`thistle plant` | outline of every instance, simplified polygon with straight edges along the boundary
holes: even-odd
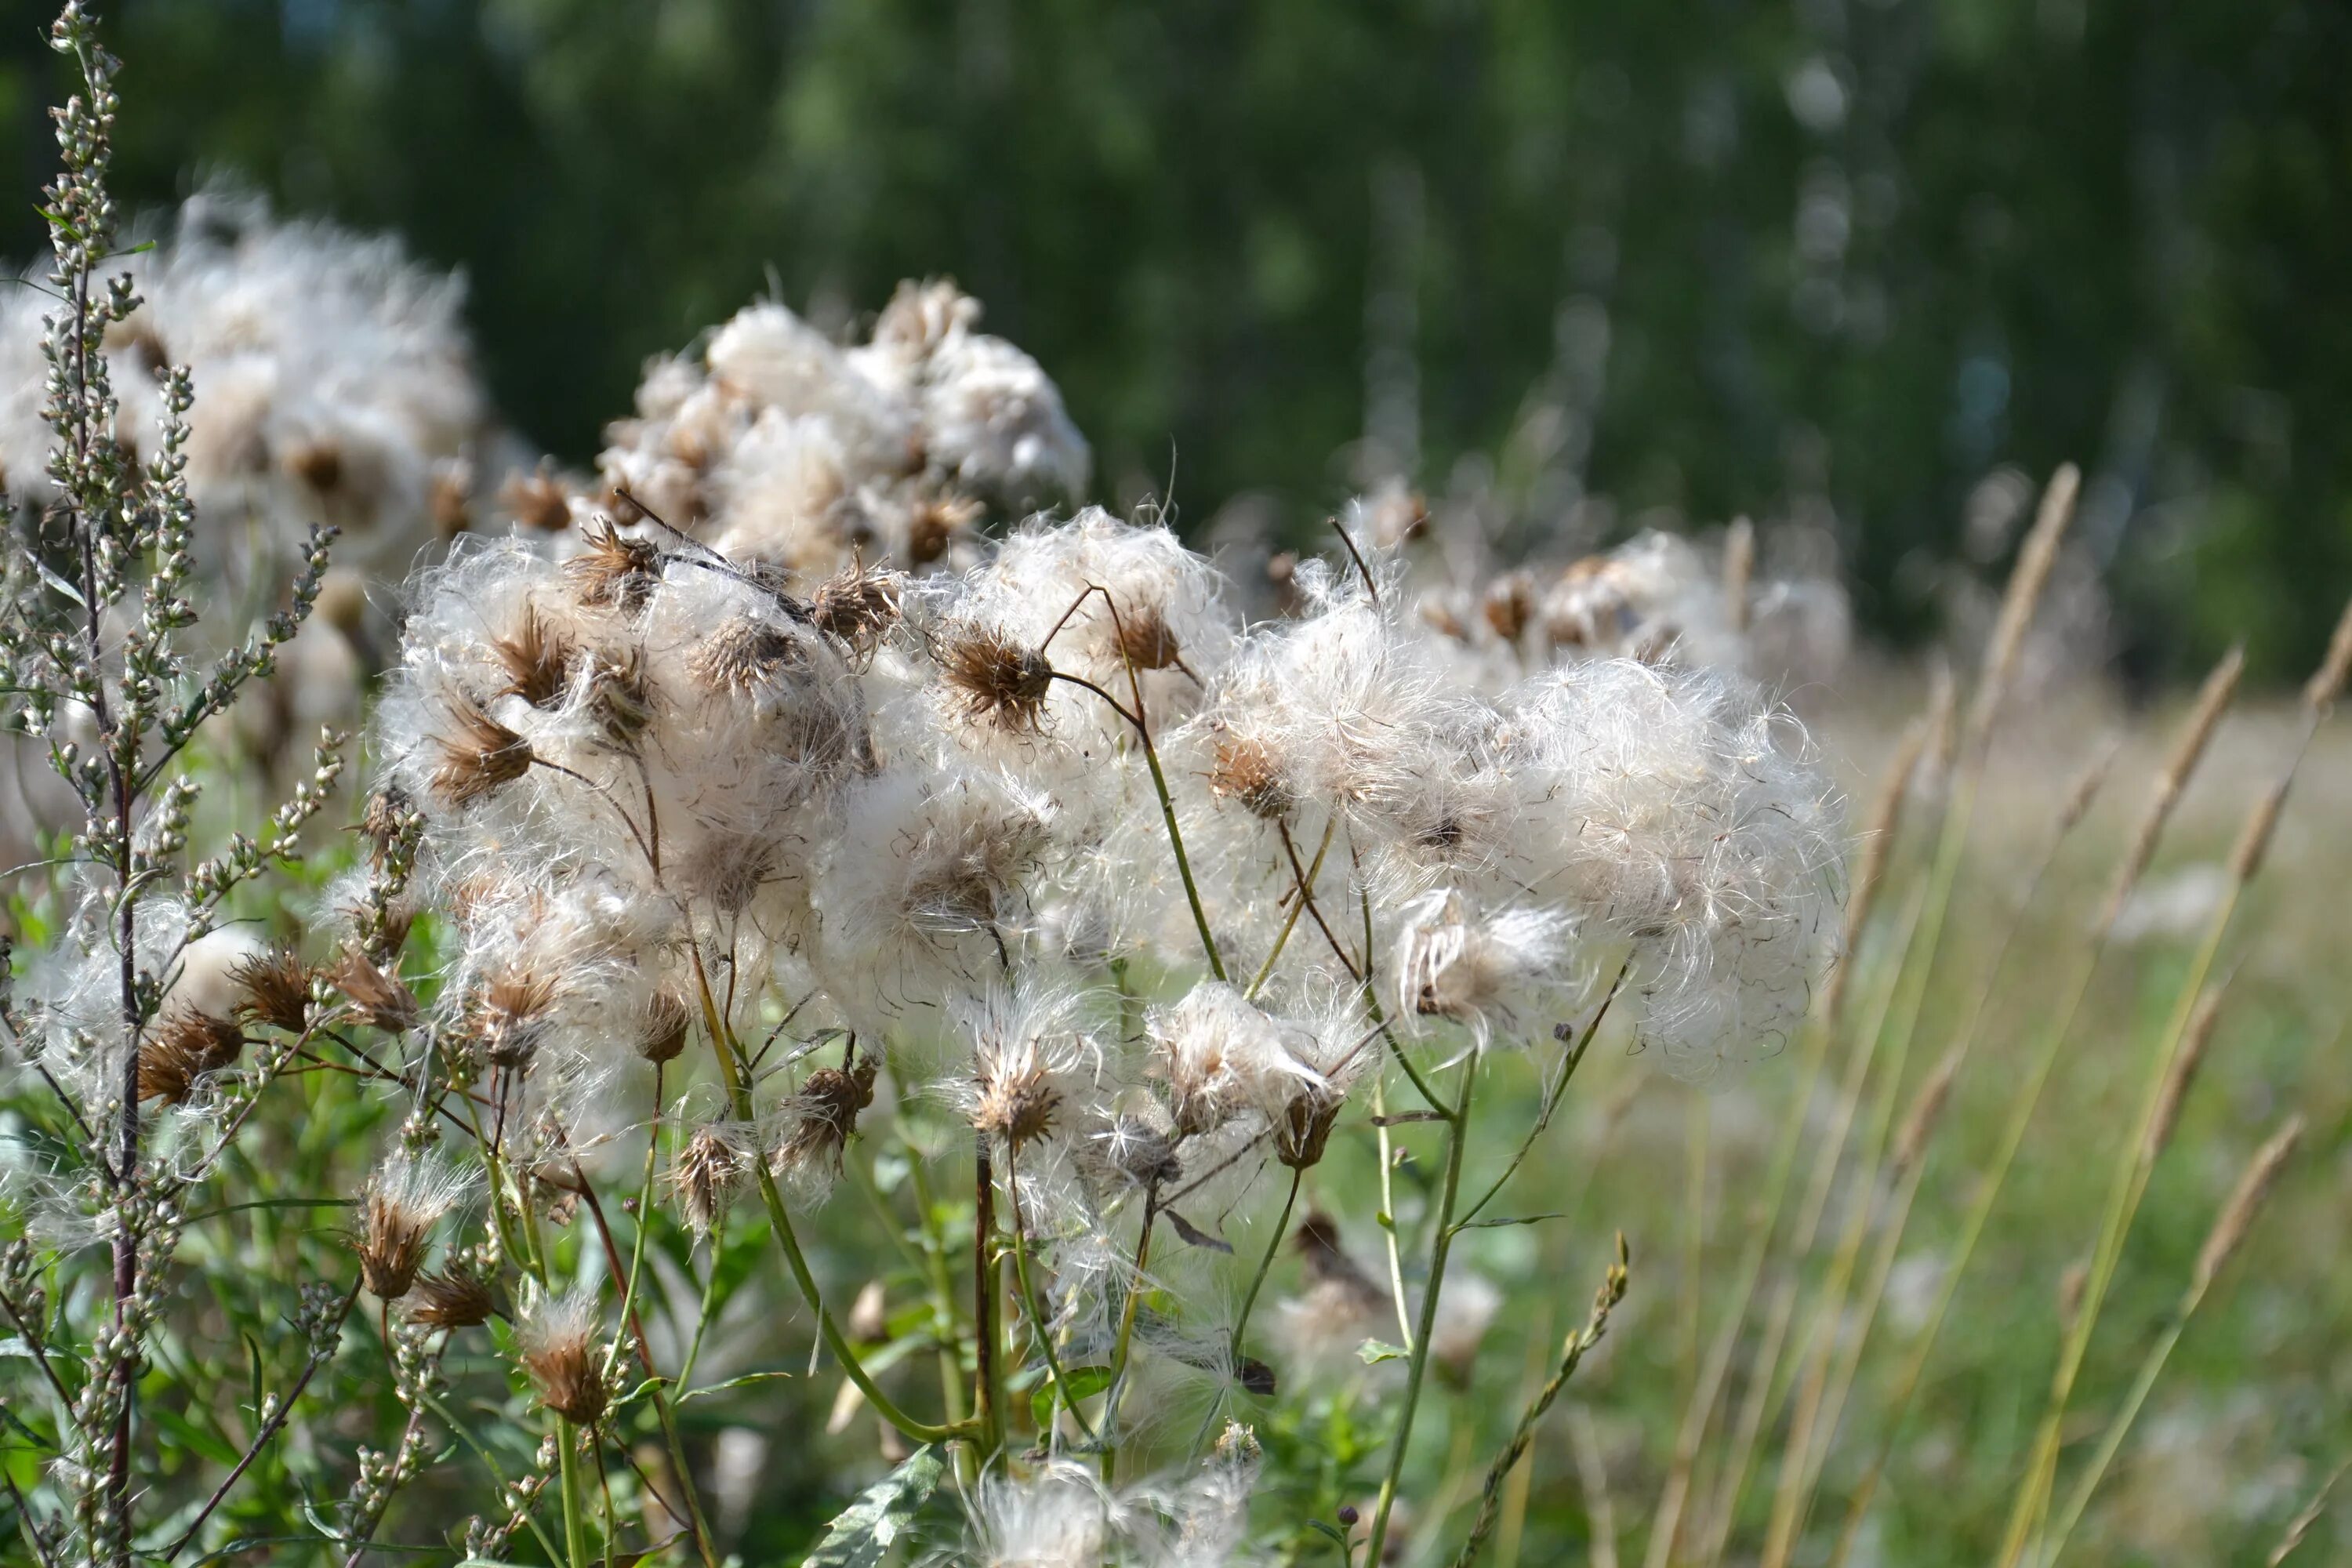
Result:
[[[1798,1555],[1850,1410],[1877,1399],[1876,1450],[1848,1489],[1836,1560],[1850,1552],[1958,1286],[2133,895],[2238,687],[2233,654],[2186,722],[2020,1079],[1938,1297],[1886,1388],[1864,1375],[1866,1347],[2011,954],[2006,935],[1941,1053],[1914,1068],[1937,970],[1954,962],[1980,783],[2073,506],[2072,469],[2053,481],[1965,710],[1946,681],[1898,747],[1848,879],[1844,810],[1803,727],[1749,677],[1842,615],[1820,585],[1769,576],[1744,524],[1719,557],[1654,533],[1564,567],[1495,558],[1457,517],[1391,489],[1331,519],[1321,556],[1210,559],[1153,510],[1080,507],[1089,455],[1050,379],[949,282],[904,285],[860,342],[836,342],[768,300],[655,364],[588,479],[545,464],[515,472],[405,584],[368,705],[362,785],[341,796],[341,738],[256,831],[220,782],[237,721],[324,592],[331,529],[316,526],[257,626],[204,618],[194,375],[148,348],[138,278],[200,295],[184,268],[121,251],[106,187],[115,67],[74,4],[52,33],[83,85],[58,117],[40,484],[20,482],[0,658],[9,726],[46,753],[78,817],[15,889],[0,1113],[0,1515],[42,1566],[182,1562],[727,1563],[755,1506],[725,1440],[768,1383],[814,1384],[796,1407],[889,1466],[826,1528],[810,1562],[1066,1565],[1517,1561],[1548,1412],[1645,1334],[1646,1268],[1620,1237],[1564,1337],[1542,1316],[1518,1399],[1486,1411],[1480,1342],[1512,1320],[1485,1237],[1573,1218],[1534,1194],[1604,1037],[1679,1080],[1755,1072],[1790,1094],[1727,1289],[1699,1276],[1712,1154],[1702,1121],[1688,1142],[1681,1381],[1645,1550],[1653,1563],[1723,1559],[1752,1524],[1769,1563]],[[2009,1559],[2044,1561],[2072,1538],[2188,1320],[2248,1237],[2303,1123],[2256,1156],[2091,1463],[2065,1470],[2063,1420],[2152,1173],[2191,1099],[2226,988],[2207,974],[2285,802],[2290,764],[2248,819],[2223,904],[2157,1047],[2010,1524]],[[449,300],[408,317],[362,288],[337,377],[400,381],[428,411],[460,384],[424,374]],[[320,521],[362,515],[352,431],[308,464]],[[1596,1555],[1615,1549],[1608,1462],[1574,1409]],[[2352,663],[2351,619],[2303,703],[2307,747]],[[2092,806],[2105,759],[2059,810],[2026,901]],[[413,432],[388,466],[412,491],[450,454]]]

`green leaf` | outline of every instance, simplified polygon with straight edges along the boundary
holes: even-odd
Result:
[[[1371,1365],[1393,1360],[1409,1359],[1411,1352],[1404,1348],[1383,1341],[1367,1339],[1359,1347],[1357,1354],[1365,1364]]]
[[[871,1568],[911,1525],[918,1510],[937,1487],[945,1468],[936,1445],[924,1445],[882,1480],[871,1487],[831,1522],[826,1533],[804,1561],[803,1568]]]
[[[747,1373],[713,1384],[698,1386],[678,1396],[674,1405],[680,1407],[692,1401],[709,1395],[712,1395],[741,1386],[766,1381],[788,1379],[794,1374],[781,1371],[765,1371]]]
[[[1067,1370],[1063,1400],[1072,1405],[1107,1390],[1111,1383],[1111,1369],[1105,1365],[1087,1365]],[[1031,1400],[1033,1418],[1041,1433],[1050,1427],[1055,1402],[1055,1387],[1050,1378],[1033,1394]]]
[[[140,1414],[162,1433],[215,1464],[233,1467],[241,1457],[240,1452],[218,1434],[198,1426],[178,1412],[161,1403],[142,1401]]]
[[[1565,1213],[1554,1212],[1521,1216],[1513,1216],[1466,1221],[1456,1229],[1496,1227],[1528,1225],[1567,1217]]]

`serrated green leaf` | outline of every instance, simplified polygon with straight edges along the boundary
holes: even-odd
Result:
[[[825,1534],[804,1561],[803,1568],[871,1568],[907,1530],[942,1477],[943,1464],[937,1446],[925,1444],[882,1480],[872,1486],[831,1522]]]
[[[1367,1366],[1393,1360],[1409,1359],[1411,1352],[1406,1349],[1386,1342],[1368,1338],[1358,1348],[1357,1355]]]

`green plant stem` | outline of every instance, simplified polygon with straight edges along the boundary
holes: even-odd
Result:
[[[2162,1089],[2234,912],[2243,883],[2233,878],[2210,923],[2177,999],[2165,1034],[2153,1056],[2139,1113],[2120,1152],[2093,1253],[2084,1297],[2063,1344],[2024,1480],[2017,1492],[1997,1563],[2003,1568],[2019,1561],[2047,1505],[2056,1467],[2065,1412],[2095,1329],[2097,1319],[2152,1167],[2147,1132],[2158,1110]]]
[[[1237,1372],[1242,1363],[1245,1331],[1255,1303],[1288,1232],[1289,1224],[1302,1184],[1303,1168],[1292,1166],[1291,1178],[1280,1215],[1243,1298],[1231,1333],[1229,1342],[1229,1362]]]
[[[1456,1225],[1457,1230],[1472,1222],[1513,1177],[1554,1118],[1582,1060],[1630,973],[1632,960],[1629,955],[1595,1013],[1565,1055],[1559,1076],[1529,1131],[1503,1171],[1480,1197],[1465,1208]]]
[[[1377,1218],[1382,1236],[1391,1298],[1402,1340],[1411,1340],[1412,1318],[1402,1279],[1401,1245],[1394,1215],[1394,1156],[1391,1129],[1386,1119],[1385,1072],[1375,1074],[1372,1089],[1371,1106],[1379,1163],[1380,1209]]]
[[[919,1152],[908,1145],[909,1177],[919,1209],[924,1266],[930,1294],[942,1388],[943,1407],[950,1426],[965,1419],[961,1367],[957,1346],[961,1337],[961,1322],[957,1313],[944,1237],[938,1227],[929,1184]],[[968,1450],[959,1450],[961,1459],[968,1463],[972,1458]]]
[[[917,1443],[946,1442],[973,1435],[968,1424],[929,1425],[907,1415],[874,1381],[827,1308],[800,1247],[788,1211],[765,1161],[756,1165],[756,1180],[772,1230],[798,1290],[816,1316],[821,1338],[878,1415]],[[734,1043],[718,1011],[698,947],[690,952],[706,1026],[717,1054],[733,1113],[747,1123],[754,1118],[750,1091],[736,1059]]]
[[[559,1448],[560,1482],[568,1568],[586,1568],[590,1556],[586,1544],[586,1531],[583,1500],[581,1496],[573,1425],[567,1419],[556,1416]]]
[[[1821,1441],[1817,1447],[1808,1440],[1809,1456],[1796,1525],[1801,1531],[1809,1517],[1818,1484],[1873,1329],[1925,1173],[1932,1128],[1902,1173],[1880,1228],[1879,1239],[1847,1348],[1831,1381],[1818,1417]],[[1958,1079],[1980,1039],[1991,1000],[2030,910],[2034,909],[2059,851],[2084,814],[2077,809],[2063,818],[2042,851],[1956,1034],[1947,1095],[1958,1092]]]
[[[1328,816],[1315,855],[1307,869],[1297,899],[1265,961],[1244,993],[1245,997],[1254,1000],[1270,977],[1301,915],[1307,909],[1308,898],[1307,891],[1319,874],[1335,835],[1339,818],[1336,810]]]
[[[457,1417],[438,1396],[427,1392],[423,1400],[484,1464],[496,1486],[502,1492],[508,1481],[494,1455]],[[524,1510],[522,1520],[551,1561],[562,1555],[531,1510]]]
[[[1616,1257],[1596,1297],[1586,1324],[1567,1336],[1556,1371],[1525,1408],[1507,1443],[1490,1466],[1470,1533],[1452,1562],[1452,1568],[1470,1568],[1499,1519],[1505,1483],[1529,1449],[1537,1426],[1585,1357],[1605,1334],[1611,1313],[1622,1299],[1627,1285],[1630,1258],[1622,1233],[1618,1234]]]
[[[1159,1188],[1156,1181],[1148,1189],[1130,1278],[1113,1352],[1111,1379],[1100,1423],[1101,1474],[1107,1483],[1115,1479],[1118,1432],[1118,1411],[1125,1391],[1134,1328],[1146,1279],[1152,1237],[1159,1210]]]
[[[1885,1025],[1912,955],[1928,891],[1925,886],[1913,891],[1897,920],[1895,965],[1885,975],[1839,1079],[1832,1118],[1815,1147],[1801,1205],[1788,1244],[1791,1272],[1775,1291],[1749,1370],[1748,1389],[1735,1426],[1732,1452],[1716,1493],[1711,1531],[1701,1563],[1718,1562],[1732,1531],[1777,1384],[1777,1373],[1795,1310],[1799,1284],[1796,1273],[1811,1252]],[[1769,1198],[1749,1248],[1768,1254],[1780,1220],[1794,1163],[1770,1184]],[[1692,1402],[1704,1424],[1722,1381],[1730,1348],[1719,1335]],[[1736,1338],[1760,1280],[1763,1255],[1757,1256],[1755,1274],[1746,1275],[1723,1332]],[[1822,1058],[1791,1104],[1792,1131],[1801,1133]],[[1826,1038],[1834,1036],[1834,1020],[1824,1018],[1816,1031]],[[1654,1540],[1651,1563],[1659,1563]]]
[[[1404,1396],[1388,1467],[1375,1507],[1367,1546],[1366,1563],[1381,1563],[1391,1514],[1398,1491],[1426,1370],[1446,1265],[1455,1232],[1453,1220],[1466,1144],[1467,1127],[1480,1057],[1475,1050],[1464,1060],[1459,1094],[1448,1128],[1446,1160],[1424,1293],[1410,1357]]]
[[[1050,1320],[1032,1280],[1024,1218],[1017,1183],[1017,1162],[1007,1158],[1007,1186],[1016,1278],[1031,1328],[1055,1384],[1056,1400],[1076,1420],[1090,1443],[1097,1440],[1097,1433],[1072,1397],[1052,1336]],[[1050,1419],[1045,1437],[1050,1447],[1054,1435]]]

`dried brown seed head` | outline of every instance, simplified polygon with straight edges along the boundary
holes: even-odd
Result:
[[[1218,739],[1209,782],[1213,795],[1222,799],[1234,799],[1255,816],[1272,822],[1287,816],[1296,801],[1273,747],[1260,740],[1226,734]]]
[[[545,1016],[560,993],[556,977],[512,968],[491,978],[479,992],[469,1025],[492,1066],[516,1069],[528,1064],[544,1030]]]
[[[369,1025],[395,1034],[414,1026],[419,1016],[417,1002],[407,987],[394,976],[379,968],[364,953],[348,949],[329,975],[331,984],[349,1000]]]
[[[1481,601],[1481,612],[1489,627],[1507,643],[1517,644],[1533,617],[1535,607],[1533,584],[1526,572],[1511,572],[1490,583]]]
[[[571,524],[570,499],[565,487],[544,462],[533,473],[517,471],[510,474],[499,492],[499,500],[523,527],[547,533],[561,532]]]
[[[713,690],[746,693],[783,673],[805,668],[809,658],[796,638],[783,627],[746,616],[724,624],[692,655],[688,667],[698,682]]]
[[[139,1047],[137,1077],[141,1100],[160,1099],[173,1105],[186,1100],[205,1077],[234,1064],[246,1040],[236,1022],[182,1004],[170,1007]]]
[[[383,868],[384,858],[393,843],[402,833],[413,808],[405,793],[396,785],[387,784],[370,795],[359,827],[360,832],[371,841],[371,861],[379,870]]]
[[[248,1025],[266,1025],[299,1035],[306,1026],[310,1001],[311,972],[292,951],[280,949],[248,958],[231,970],[230,978],[242,994],[236,1009],[238,1019]]]
[[[486,1322],[497,1310],[495,1286],[488,1275],[465,1263],[457,1263],[441,1271],[423,1273],[415,1279],[407,1315],[411,1321],[426,1327],[452,1331]]]
[[[1014,1151],[1048,1134],[1061,1098],[1045,1066],[1033,1047],[1020,1045],[1002,1050],[983,1046],[976,1056],[977,1089],[970,1121],[981,1132],[1002,1140]]]
[[[962,699],[967,719],[986,721],[1007,731],[1039,732],[1054,671],[1044,652],[1023,645],[992,629],[971,624],[950,628],[940,639],[933,655],[949,687]]]
[[[811,606],[817,628],[843,644],[857,661],[868,660],[902,614],[903,574],[894,571],[866,568],[862,563],[854,563],[818,586]]]
[[[364,1193],[362,1224],[357,1244],[362,1283],[371,1293],[388,1302],[405,1296],[415,1282],[428,1250],[432,1227],[457,1205],[466,1187],[456,1169],[432,1157],[400,1152],[394,1155],[370,1177]]]
[[[1115,651],[1121,661],[1138,670],[1155,670],[1183,667],[1180,640],[1160,607],[1151,605],[1123,606],[1114,625]]]
[[[455,734],[434,738],[442,758],[429,777],[433,790],[449,805],[457,808],[493,793],[526,773],[535,759],[527,740],[493,718],[469,698],[459,695],[451,703]]]
[[[634,1046],[639,1057],[658,1065],[675,1059],[684,1049],[693,1015],[685,1002],[672,992],[663,991],[656,994],[642,1015]]]
[[[1281,1163],[1295,1170],[1307,1170],[1320,1163],[1345,1097],[1320,1081],[1307,1081],[1289,1098],[1272,1127],[1276,1154]]]
[[[906,553],[909,565],[924,566],[940,559],[981,514],[982,510],[979,502],[964,497],[945,494],[919,504],[909,516]]]
[[[288,471],[321,495],[335,491],[341,484],[345,476],[343,453],[340,443],[329,438],[310,442],[292,448],[286,454],[285,464]]]
[[[570,640],[560,628],[551,624],[534,604],[525,603],[513,632],[492,637],[492,651],[508,679],[497,695],[519,694],[534,707],[545,709],[559,701],[566,688],[573,653]]]
[[[660,551],[652,542],[623,536],[610,520],[599,520],[586,528],[583,552],[566,563],[565,572],[583,605],[614,608],[631,615],[642,610],[660,580]]]
[[[471,528],[471,473],[469,465],[459,459],[439,465],[432,476],[428,494],[428,509],[436,539],[446,542]]]
[[[698,1237],[708,1237],[725,1214],[728,1205],[751,1169],[740,1127],[713,1123],[698,1128],[675,1160],[667,1178],[685,1220]]]
[[[582,1297],[534,1302],[527,1310],[517,1338],[522,1362],[545,1406],[577,1425],[593,1427],[604,1415],[610,1397],[595,1357],[596,1310],[593,1300]]]
[[[606,742],[625,752],[635,754],[655,715],[656,700],[653,686],[645,670],[643,649],[632,647],[625,655],[600,649],[590,658],[587,709]]]
[[[798,1094],[799,1115],[779,1148],[778,1163],[794,1172],[826,1171],[838,1174],[846,1141],[855,1132],[859,1113],[872,1103],[877,1067],[870,1057],[844,1068],[822,1068],[810,1074]]]

